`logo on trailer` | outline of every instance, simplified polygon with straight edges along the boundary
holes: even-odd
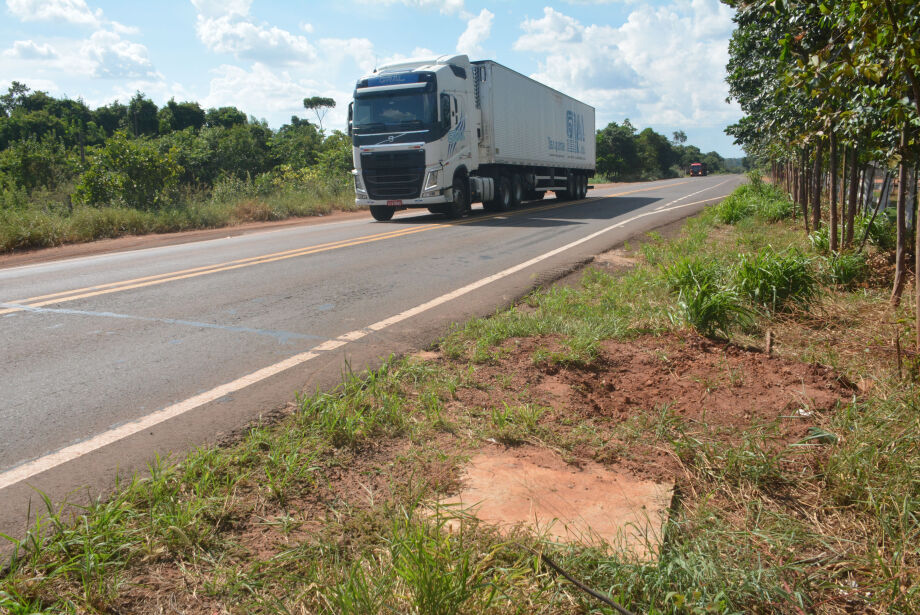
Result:
[[[572,111],[566,111],[566,151],[570,153],[584,154],[586,152],[585,145],[585,135],[583,114]]]

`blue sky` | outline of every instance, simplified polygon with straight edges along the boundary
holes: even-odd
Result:
[[[237,0],[148,0],[144,2],[97,0],[5,0],[0,33],[0,88],[15,80],[58,96],[80,97],[93,107],[117,99],[125,102],[139,89],[160,104],[171,98],[200,101],[205,107],[233,105],[277,127],[295,114],[309,118],[300,103],[305,96],[319,95],[335,97],[339,106],[325,119],[326,128],[344,128],[346,106],[356,79],[377,65],[396,58],[463,52],[475,59],[491,58],[595,106],[598,127],[627,118],[640,129],[649,126],[667,135],[680,127],[704,151],[715,150],[726,156],[743,155],[722,129],[740,117],[738,106],[724,102],[728,91],[723,79],[733,11],[716,0],[668,0],[646,3],[624,0],[561,0],[537,2],[518,0],[334,0],[330,2]]]

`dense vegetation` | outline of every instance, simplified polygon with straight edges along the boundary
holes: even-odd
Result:
[[[789,221],[793,205],[774,186],[754,181],[692,221],[673,240],[655,236],[619,253],[637,265],[626,270],[594,267],[577,283],[536,291],[511,308],[457,327],[441,341],[437,358],[407,357],[360,376],[348,374],[338,390],[304,395],[278,426],[258,425],[227,447],[199,449],[176,465],[157,458],[147,478],[133,477],[111,497],[77,509],[52,507],[0,564],[0,612],[336,613],[573,614],[612,612],[546,568],[544,556],[634,613],[681,615],[761,613],[917,613],[920,608],[920,549],[918,545],[920,389],[903,376],[896,352],[883,342],[904,322],[887,323],[886,259],[890,227],[873,230],[867,245],[869,268],[841,264],[800,232],[801,221]],[[663,528],[663,541],[648,535],[649,559],[624,544],[564,543],[525,528],[502,533],[454,506],[434,506],[437,498],[455,492],[471,455],[503,449],[517,451],[542,446],[578,467],[641,468],[672,462],[680,490]],[[773,388],[773,415],[753,415],[749,421],[720,423],[727,399],[739,414],[751,411],[759,375],[788,372],[792,398]],[[636,403],[620,416],[586,411],[628,391],[630,364],[638,387],[658,392],[655,403]],[[805,375],[827,373],[822,387],[843,386],[848,394],[827,406],[809,397]],[[564,396],[548,406],[544,384],[574,382]],[[734,342],[702,340],[687,329],[724,334]],[[635,363],[604,348],[634,348]],[[691,356],[710,368],[690,367],[682,356]],[[754,362],[733,363],[742,354]]]
[[[858,2],[831,0],[820,2],[756,0],[752,1],[723,0],[736,9],[737,28],[731,38],[728,81],[732,97],[740,104],[746,116],[728,130],[749,154],[770,167],[774,177],[793,198],[805,221],[805,230],[825,237],[829,251],[836,253],[862,247],[866,234],[859,235],[856,220],[860,209],[875,215],[893,190],[897,193],[895,215],[897,232],[894,280],[891,301],[895,307],[900,301],[906,278],[909,236],[920,228],[907,222],[916,219],[918,165],[920,158],[920,6],[915,0],[865,0]],[[878,200],[874,198],[879,181]]]
[[[705,154],[696,146],[686,144],[687,136],[681,129],[674,132],[671,140],[649,127],[640,132],[627,119],[621,124],[612,122],[596,133],[597,174],[613,181],[654,180],[681,176],[687,173],[691,163],[699,162],[707,164],[710,173],[742,171],[744,161],[724,158],[714,151]]]
[[[80,100],[58,99],[14,81],[7,94],[0,96],[0,252],[124,234],[219,226],[237,221],[272,219],[348,206],[354,201],[350,182],[351,154],[348,137],[337,130],[327,135],[318,126],[325,110],[335,104],[331,99],[306,98],[303,105],[317,115],[317,124],[295,116],[277,130],[233,107],[202,109],[198,103],[169,101],[161,108],[139,92],[126,105],[117,101],[92,110]]]

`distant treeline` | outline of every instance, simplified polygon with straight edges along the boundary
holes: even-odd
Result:
[[[0,251],[43,246],[136,233],[159,232],[219,226],[250,220],[269,220],[353,207],[351,146],[348,137],[337,130],[328,135],[319,127],[324,111],[335,104],[333,100],[315,97],[304,101],[305,108],[316,113],[316,123],[295,116],[277,130],[233,107],[204,109],[196,102],[169,101],[161,108],[139,91],[126,105],[117,101],[91,110],[83,101],[54,97],[16,82],[0,98]]]
[[[279,173],[316,167],[327,180],[346,185],[352,159],[347,137],[338,131],[326,138],[315,124],[295,116],[277,131],[234,107],[204,109],[196,102],[170,101],[161,107],[139,92],[126,105],[117,101],[93,110],[80,100],[58,99],[14,81],[7,94],[0,96],[0,188],[3,192],[2,206],[8,207],[32,205],[34,191],[43,191],[39,200],[44,208],[62,204],[121,205],[147,210],[179,205],[190,197],[206,196],[222,181],[270,182]]]
[[[613,181],[655,180],[685,175],[691,163],[699,162],[707,164],[710,173],[744,171],[744,159],[726,159],[714,151],[704,154],[697,146],[686,145],[687,135],[680,130],[674,132],[671,140],[650,128],[638,132],[627,118],[621,125],[613,122],[597,132],[597,174]]]

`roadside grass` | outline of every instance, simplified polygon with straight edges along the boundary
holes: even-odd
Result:
[[[33,205],[11,208],[0,207],[0,253],[16,250],[50,247],[70,243],[78,243],[129,235],[138,235],[224,227],[248,222],[273,220],[327,214],[334,210],[354,211],[354,195],[347,189],[322,186],[281,188],[267,193],[249,189],[244,182],[241,186],[220,190],[207,197],[196,194],[187,194],[179,204],[154,211],[144,211],[126,207],[96,206],[77,206],[72,209],[61,204],[40,207]]]
[[[713,207],[690,221],[676,238],[652,234],[634,250],[638,266],[611,276],[599,266],[586,271],[579,285],[536,291],[508,310],[457,326],[442,339],[438,359],[392,358],[368,374],[345,373],[339,389],[300,396],[289,414],[275,424],[255,425],[232,446],[200,449],[183,460],[156,459],[147,476],[130,478],[110,497],[77,510],[52,507],[23,540],[0,578],[0,612],[403,613],[611,613],[544,566],[535,553],[546,553],[577,578],[637,613],[916,613],[920,607],[920,449],[920,390],[906,372],[899,378],[891,340],[911,338],[908,304],[891,313],[885,289],[832,269],[791,220],[758,214],[778,197],[763,185],[741,191],[747,214],[727,226]],[[771,331],[775,356],[833,366],[842,381],[859,385],[852,398],[827,411],[813,408],[805,398],[787,411],[801,421],[803,435],[790,439],[777,419],[733,431],[706,419],[689,420],[666,398],[619,421],[579,415],[545,404],[525,378],[529,372],[579,374],[594,381],[605,377],[602,348],[605,339],[642,344],[651,336],[686,335],[695,321],[682,293],[694,288],[731,294],[746,321],[716,314],[712,330],[737,345],[763,347],[765,331]],[[552,542],[524,529],[501,533],[460,510],[434,505],[439,496],[457,492],[463,463],[490,441],[551,447],[574,461],[588,457],[609,465],[628,461],[646,446],[676,464],[679,504],[666,522],[661,548],[647,536],[651,560],[618,543],[602,548]],[[737,387],[751,376],[725,366],[706,374],[699,383],[706,392]],[[672,357],[649,351],[649,360],[667,368]]]

